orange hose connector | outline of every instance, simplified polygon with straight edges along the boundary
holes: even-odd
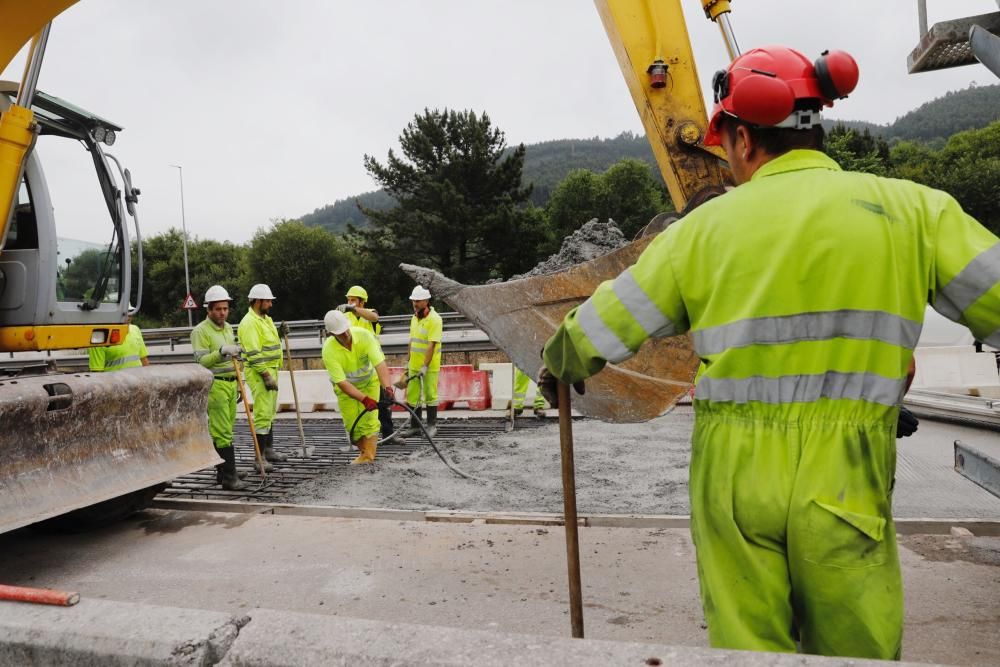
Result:
[[[80,599],[79,593],[73,592],[66,592],[47,589],[0,585],[0,600],[46,604],[62,606],[71,606],[77,604]]]

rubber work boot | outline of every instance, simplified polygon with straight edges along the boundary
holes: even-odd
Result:
[[[257,461],[256,451],[252,449],[252,463],[254,471],[260,472],[259,471],[262,466],[265,473],[273,473],[274,467],[263,455],[266,439],[266,434],[257,434],[257,445],[260,449],[261,453],[261,462]]]
[[[546,419],[547,415],[546,411],[542,408],[534,408],[534,416],[539,419]]]
[[[357,444],[360,454],[354,459],[349,463],[353,464],[373,463],[376,457],[377,441],[377,435],[364,436]]]
[[[405,438],[417,436],[421,434],[420,421],[423,415],[423,407],[417,407],[413,410],[417,417],[410,415],[410,426],[400,434]]]
[[[437,434],[437,406],[427,406],[427,420],[426,431],[428,436],[432,438]]]
[[[222,467],[223,470],[221,484],[223,489],[236,491],[245,489],[248,485],[240,480],[237,474],[235,459],[235,450],[230,446],[217,450],[224,460]]]
[[[514,411],[514,416],[517,417],[523,416],[522,415],[524,411],[523,408],[515,408]]]
[[[287,461],[288,456],[275,450],[273,446],[273,431],[266,434],[266,443],[263,448],[262,453],[263,457],[268,461],[277,462],[282,462]]]
[[[216,484],[223,484],[223,479],[225,462],[215,465],[216,473]],[[216,447],[217,454],[225,460],[223,453],[226,450],[232,450],[232,443],[228,447],[222,448]],[[237,478],[241,480],[246,478],[248,474],[246,471],[236,471]]]

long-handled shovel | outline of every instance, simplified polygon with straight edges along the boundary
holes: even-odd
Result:
[[[508,422],[505,426],[505,432],[510,432],[514,430],[515,420],[514,395],[515,391],[516,369],[515,365],[511,362],[511,399],[509,406]]]
[[[574,456],[569,385],[559,382],[557,388],[558,393],[561,461],[564,503],[565,534],[566,534],[570,608],[572,636],[576,638],[584,638],[579,544],[578,535]]]
[[[305,457],[309,457],[313,454],[315,447],[310,445],[306,445],[302,420],[293,367],[292,362],[292,355],[287,334],[283,335],[288,361],[288,370],[292,388],[300,439],[300,456]]]
[[[247,395],[243,381],[242,364],[240,358],[234,358],[233,363],[237,382],[237,386],[241,396],[247,417],[252,440],[255,452],[255,459],[259,467],[262,480],[262,485],[267,479],[267,474],[264,467],[263,460],[253,420],[253,411],[251,406],[247,400]]]

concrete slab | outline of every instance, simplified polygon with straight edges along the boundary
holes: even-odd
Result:
[[[228,650],[246,619],[237,619],[226,613],[193,609],[142,605],[125,602],[113,602],[96,599],[85,599],[71,608],[0,601],[0,665],[43,665],[70,664],[78,667],[128,665],[209,665],[217,663]]]
[[[87,602],[105,599],[224,612],[225,616],[254,615],[262,609],[364,619],[385,624],[415,623],[470,630],[541,635],[543,644],[569,635],[564,533],[560,527],[345,519],[275,515],[162,511],[154,510],[94,533],[72,535],[46,534],[23,530],[0,536],[0,569],[5,583],[77,590]],[[691,540],[686,530],[655,528],[585,528],[580,531],[585,624],[588,638],[703,648],[707,646]],[[903,659],[963,665],[995,665],[1000,651],[1000,637],[995,629],[1000,613],[1000,538],[917,535],[900,537],[907,610]]]

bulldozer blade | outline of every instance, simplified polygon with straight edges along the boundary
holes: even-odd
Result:
[[[0,528],[0,533],[166,482],[172,478],[220,463],[207,428],[207,394],[213,375],[198,364],[180,364],[128,369],[109,373],[56,374],[0,380]]]
[[[432,269],[406,264],[399,265],[408,275],[476,324],[523,371],[536,379],[542,364],[541,350],[568,312],[588,298],[601,282],[615,277],[635,262],[653,237],[646,237],[605,255],[558,272],[499,283],[475,286],[463,285]],[[586,382],[586,395],[574,397],[574,407],[583,414],[606,421],[622,423],[646,421],[662,414],[690,389],[699,361],[689,336],[648,340],[631,359],[616,365],[610,364]]]

